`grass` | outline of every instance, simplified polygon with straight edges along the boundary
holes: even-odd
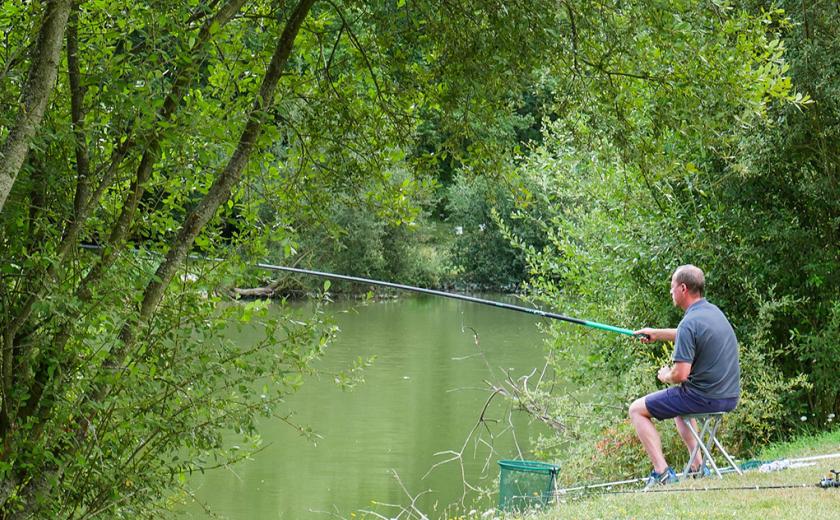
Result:
[[[802,468],[791,468],[769,473],[749,471],[742,476],[733,473],[724,475],[722,481],[715,478],[687,481],[660,488],[663,492],[639,493],[639,485],[612,490],[631,492],[623,494],[566,495],[557,505],[542,513],[509,517],[532,520],[589,519],[670,519],[682,518],[711,519],[733,518],[766,520],[800,518],[832,518],[840,512],[840,488],[821,489],[816,484],[832,470],[840,470],[840,456],[832,458],[814,461],[814,465]],[[840,454],[840,429],[818,435],[803,437],[792,442],[770,446],[759,455],[758,459],[765,460],[790,459],[826,454]],[[784,489],[759,489],[701,490],[705,488],[741,488],[750,486],[804,486]]]

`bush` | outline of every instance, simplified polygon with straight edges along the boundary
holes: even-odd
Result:
[[[790,83],[813,98],[814,104],[766,102],[775,94],[748,92],[759,83],[734,79],[737,89],[718,90],[713,83],[687,84],[666,93],[649,83],[611,80],[603,88],[622,117],[615,120],[609,106],[581,107],[546,125],[544,142],[517,171],[556,203],[532,220],[541,223],[546,244],[540,249],[512,237],[525,253],[530,277],[526,286],[533,300],[576,316],[634,328],[676,325],[682,314],[668,299],[668,277],[679,264],[692,263],[705,269],[709,299],[723,310],[734,326],[741,344],[742,394],[740,405],[727,419],[722,435],[735,454],[750,455],[766,443],[827,425],[827,418],[840,412],[840,394],[836,382],[840,340],[838,257],[840,203],[836,180],[840,134],[840,108],[836,77],[840,69],[837,32],[840,13],[831,8],[817,7],[807,12],[791,11],[794,23],[784,19],[759,29],[750,23],[739,28],[739,38],[759,51],[736,60],[775,55],[774,64],[791,74],[775,84]],[[671,347],[660,345],[648,350],[631,341],[569,331],[559,324],[549,345],[549,358],[560,382],[570,381],[580,401],[608,405],[597,413],[578,413],[582,407],[558,399],[556,413],[572,410],[568,432],[543,444],[546,456],[572,459],[579,479],[639,470],[637,456],[646,467],[647,461],[632,443],[622,408],[653,387],[656,368],[667,362]],[[745,50],[717,42],[720,60]],[[781,100],[805,99],[792,91]],[[679,117],[680,109],[695,107]]]
[[[441,253],[439,233],[435,225],[421,214],[410,222],[391,222],[363,205],[338,202],[329,209],[330,219],[334,224],[329,227],[310,226],[301,238],[301,250],[305,255],[307,264],[318,270],[424,287],[438,287],[446,281],[445,258]],[[368,289],[357,284],[334,283],[333,290],[337,292],[360,292]]]
[[[450,253],[452,265],[457,274],[458,282],[484,289],[510,291],[519,286],[528,276],[526,256],[522,248],[513,246],[504,231],[514,232],[520,240],[539,249],[544,243],[539,228],[530,221],[518,217],[518,209],[528,202],[528,197],[532,190],[523,182],[507,185],[498,179],[482,176],[472,176],[460,174],[448,191],[448,223],[454,238]],[[531,206],[531,211],[539,211],[538,207]]]

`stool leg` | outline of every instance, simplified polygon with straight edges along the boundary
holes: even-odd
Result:
[[[716,446],[736,472],[740,475],[744,475],[742,471],[723,447],[719,441],[715,436],[714,441]]]
[[[715,433],[718,420],[718,416],[710,416],[705,418],[702,431],[700,435],[700,446],[704,454],[705,459],[704,462],[710,464],[719,478],[722,479],[722,476],[710,452],[710,448],[713,444],[714,434]],[[707,439],[705,441],[701,439]]]
[[[719,470],[711,456],[711,452],[714,448],[717,441],[716,436],[718,429],[719,429],[721,417],[719,416],[713,416],[711,422],[709,435],[706,446],[707,450],[708,450],[710,459],[716,472],[721,479],[722,476]]]
[[[690,439],[694,440],[694,447],[689,450],[689,457],[687,462],[685,465],[682,473],[683,477],[687,477],[689,475],[691,467],[695,458],[700,451],[699,444],[696,440],[695,434],[697,430],[696,422],[694,419],[683,417],[679,417],[684,427],[678,429],[683,440],[687,445],[691,444],[689,440],[685,438],[684,430],[688,430]],[[702,462],[702,456],[701,458],[701,464]]]
[[[692,462],[697,454],[699,450],[699,441],[698,444],[691,450],[688,461],[685,466],[683,472],[683,478],[687,477],[689,474]],[[696,433],[689,424],[689,428],[692,434],[696,438]]]
[[[716,435],[719,427],[722,420],[722,416],[717,416],[711,438],[713,440],[714,444],[724,456],[733,469],[740,475],[744,474],[743,473],[728,453],[723,447]],[[710,450],[713,446],[709,446]]]
[[[689,431],[697,443],[690,456],[689,462],[686,468],[690,467],[690,464],[693,460],[697,453],[697,451],[703,449],[703,443],[701,435],[697,431],[690,422],[686,422],[689,428]],[[705,463],[705,458],[702,462]],[[705,419],[704,421],[704,427],[705,425]],[[705,431],[705,428],[702,429]]]

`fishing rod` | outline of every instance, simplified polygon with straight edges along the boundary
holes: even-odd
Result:
[[[255,267],[266,270],[288,272],[365,284],[375,285],[408,291],[438,296],[481,304],[530,314],[542,317],[554,319],[605,331],[643,338],[646,334],[634,334],[633,330],[587,320],[580,319],[538,309],[524,307],[506,303],[478,298],[460,294],[377,280],[319,271],[261,263],[255,263]],[[90,244],[83,244],[79,247],[90,250],[101,250],[102,246]],[[190,254],[191,258],[205,260],[224,261],[219,258],[213,259]]]
[[[669,488],[641,490],[612,490],[602,492],[598,494],[635,494],[658,493],[684,493],[716,491],[758,491],[788,489],[812,489],[816,487],[827,487],[818,483],[816,484],[798,484],[764,485],[738,486],[727,487],[725,486],[707,487],[687,488]]]
[[[490,300],[459,294],[377,280],[312,270],[261,263],[254,264],[261,269],[294,273],[365,284],[376,285],[396,289],[438,296],[491,306],[503,309],[516,311],[567,322],[587,327],[620,334],[640,337],[645,335],[635,334],[632,330],[587,320],[571,317],[556,313]]]
[[[754,459],[739,464],[743,471],[756,470],[763,473],[816,464],[812,461],[834,458],[840,458],[840,452],[813,456],[767,461]],[[553,494],[558,499],[565,497],[573,492],[586,492],[606,488],[608,491],[601,491],[602,494],[614,494],[637,493],[643,491],[637,490],[624,491],[611,489],[617,486],[645,482],[649,477],[638,477],[621,480],[598,483],[576,485],[572,487],[554,489]],[[647,490],[647,492],[669,492],[702,491],[733,490],[741,489],[748,490],[811,487],[805,484],[775,486],[757,485],[734,487],[671,488],[656,490]],[[820,481],[817,486],[823,488],[840,488],[840,471],[830,469],[833,479],[829,476]],[[722,474],[736,473],[732,466],[721,470]],[[677,475],[682,478],[687,477],[682,472]]]
[[[705,492],[712,491],[756,491],[790,489],[810,489],[814,488],[829,489],[840,488],[840,471],[834,470],[829,470],[833,477],[829,476],[825,477],[815,484],[805,484],[807,483],[793,484],[761,485],[761,484],[737,486],[709,486],[699,487],[677,488],[667,486],[663,488],[654,489],[628,490],[614,490],[610,489],[597,493],[602,495],[611,494],[665,493]],[[556,498],[560,498],[560,494],[556,494]]]

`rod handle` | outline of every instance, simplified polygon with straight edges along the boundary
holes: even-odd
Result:
[[[588,327],[620,334],[632,336],[634,335],[632,330],[628,329],[600,323],[596,322],[588,321],[584,321],[583,324]]]

